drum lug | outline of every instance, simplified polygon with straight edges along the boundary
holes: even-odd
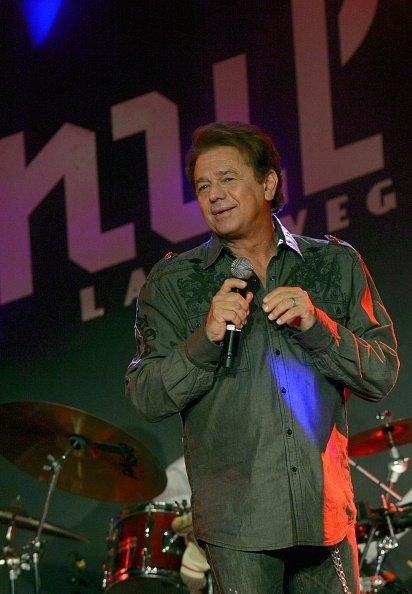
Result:
[[[184,540],[182,537],[171,530],[168,530],[163,533],[162,546],[162,553],[178,555],[182,556],[185,548]]]

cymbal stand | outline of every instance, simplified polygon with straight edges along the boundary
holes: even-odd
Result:
[[[384,560],[387,553],[399,546],[399,544],[395,534],[392,521],[389,514],[389,510],[387,502],[385,495],[382,494],[381,496],[383,507],[385,511],[385,519],[388,527],[389,535],[384,537],[381,541],[378,542],[378,550],[379,552],[377,560],[377,564],[375,572],[375,577],[379,574]]]
[[[15,531],[15,522],[12,520],[7,530],[6,537],[6,543],[3,547],[3,556],[0,560],[0,566],[7,566],[9,570],[9,586],[10,594],[15,594],[16,590],[16,582],[21,570],[20,559],[18,556],[16,551],[13,546],[13,543]]]
[[[9,582],[10,594],[16,594],[16,582],[18,577],[20,573],[20,559],[17,555],[14,550],[9,550],[6,554],[5,558],[0,560],[0,564],[8,566],[9,572]]]
[[[367,470],[362,466],[353,460],[354,459],[349,458],[349,464],[370,480],[379,486],[383,490],[387,493],[387,497],[392,496],[397,500],[401,502],[402,498],[398,493],[381,481],[375,476]],[[376,526],[372,526],[366,543],[360,559],[359,564],[360,569],[361,569],[365,560],[371,544],[373,541],[376,530]],[[389,515],[386,520],[390,522],[392,531],[393,531],[393,527]],[[384,543],[385,547],[390,545],[390,541]],[[382,499],[386,501],[386,497],[382,493]],[[382,561],[379,566],[380,567],[383,561],[385,554],[382,558]]]
[[[48,514],[51,497],[56,487],[62,468],[62,464],[73,451],[82,449],[87,441],[80,435],[72,435],[70,438],[70,447],[59,459],[55,459],[50,453],[47,457],[49,463],[43,467],[44,470],[51,471],[52,475],[47,494],[41,518],[38,527],[36,535],[31,542],[32,551],[31,554],[33,564],[35,587],[35,594],[40,594],[41,582],[39,570],[39,564],[41,548],[42,544],[41,539],[42,530]]]
[[[390,457],[391,459],[388,465],[389,472],[387,480],[391,489],[395,485],[402,474],[407,471],[409,463],[409,457],[401,458],[399,451],[393,437],[393,427],[391,424],[392,420],[392,416],[389,410],[386,410],[377,415],[377,419],[384,422],[384,426],[381,431],[387,435],[390,448]],[[386,503],[390,499],[388,494],[386,497]]]
[[[377,528],[376,526],[372,526],[366,542],[361,556],[359,562],[359,570],[361,571],[362,568],[367,556],[367,554],[372,543],[374,539],[374,538]]]
[[[349,458],[349,464],[376,484],[383,490],[390,495],[399,501],[403,498],[398,493],[381,481],[371,473],[362,466],[353,460],[354,459]]]
[[[16,594],[16,582],[22,570],[29,571],[30,569],[30,563],[25,554],[19,556],[16,550],[13,546],[13,544],[15,533],[15,521],[12,519],[6,533],[6,543],[3,547],[3,558],[0,559],[0,566],[6,565],[9,569],[9,588],[10,594]]]

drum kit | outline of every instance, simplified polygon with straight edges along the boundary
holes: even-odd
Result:
[[[164,490],[167,482],[166,473],[154,455],[135,438],[104,420],[75,408],[47,402],[16,401],[0,404],[0,416],[2,420],[2,430],[0,436],[0,453],[7,459],[39,480],[49,484],[45,503],[39,520],[26,515],[16,506],[0,511],[0,523],[8,526],[5,542],[0,553],[0,566],[7,568],[10,594],[17,593],[19,575],[22,570],[32,571],[34,578],[34,593],[41,594],[41,581],[39,564],[44,545],[43,534],[89,542],[83,536],[46,522],[52,495],[56,488],[97,500],[116,503],[143,502],[134,509],[126,511],[112,523],[107,540],[108,550],[107,561],[104,566],[103,591],[113,594],[172,592],[187,592],[179,576],[180,561],[184,550],[184,540],[172,532],[171,525],[176,515],[188,512],[185,506],[149,503],[153,498]],[[14,537],[16,529],[34,531],[35,536],[22,551],[15,550]]]
[[[5,541],[0,550],[0,566],[7,569],[10,594],[17,592],[21,570],[33,572],[34,594],[41,594],[40,560],[45,542],[43,534],[89,543],[88,538],[47,521],[51,498],[56,488],[97,500],[116,503],[135,502],[134,507],[125,509],[110,522],[107,539],[107,555],[100,589],[106,594],[154,594],[178,592],[189,592],[181,580],[179,570],[185,546],[184,537],[173,532],[172,523],[177,516],[188,514],[187,502],[173,504],[154,501],[167,485],[166,473],[154,455],[135,438],[104,420],[76,408],[47,402],[16,401],[0,404],[2,430],[0,436],[0,453],[7,459],[39,480],[49,485],[40,520],[29,516],[17,505],[0,510],[0,524],[7,526]],[[399,545],[399,540],[412,525],[412,502],[404,502],[394,488],[398,478],[408,469],[408,459],[400,456],[398,446],[412,442],[412,418],[394,420],[386,410],[379,418],[379,425],[355,435],[349,439],[349,463],[382,490],[382,507],[372,508],[367,504],[358,504],[358,523],[356,527],[359,549],[362,594],[370,594],[382,590],[388,581],[384,569],[385,556]],[[369,455],[386,450],[390,451],[389,474],[386,484],[354,461],[353,457]],[[20,551],[15,547],[14,538],[16,530],[35,532],[35,536]],[[207,592],[213,592],[213,586],[209,577]]]
[[[348,450],[350,465],[365,476],[382,490],[381,499],[382,505],[378,508],[373,508],[363,502],[356,504],[358,509],[356,531],[360,557],[359,561],[361,590],[362,594],[369,594],[381,591],[397,577],[391,572],[385,572],[384,562],[388,554],[399,546],[399,540],[412,525],[412,489],[403,497],[395,491],[394,487],[402,474],[408,470],[409,457],[401,457],[398,447],[412,442],[412,418],[393,420],[390,411],[386,410],[377,415],[378,426],[361,432],[350,438]],[[380,480],[358,463],[354,461],[352,457],[371,455],[389,450],[388,476],[386,483]],[[399,585],[398,592],[409,592]],[[396,503],[390,502],[390,498],[395,499]]]

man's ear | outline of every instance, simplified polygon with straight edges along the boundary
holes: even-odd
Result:
[[[277,187],[278,183],[278,176],[274,170],[270,170],[267,174],[264,182],[265,200],[271,202],[276,192]]]

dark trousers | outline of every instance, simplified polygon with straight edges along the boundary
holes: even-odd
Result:
[[[218,594],[341,594],[345,592],[333,561],[330,547],[298,546],[286,549],[254,552],[242,551],[206,544],[206,553],[214,578]],[[341,561],[348,588],[351,594],[359,594],[360,590],[359,582],[358,553],[354,527],[338,546]]]

